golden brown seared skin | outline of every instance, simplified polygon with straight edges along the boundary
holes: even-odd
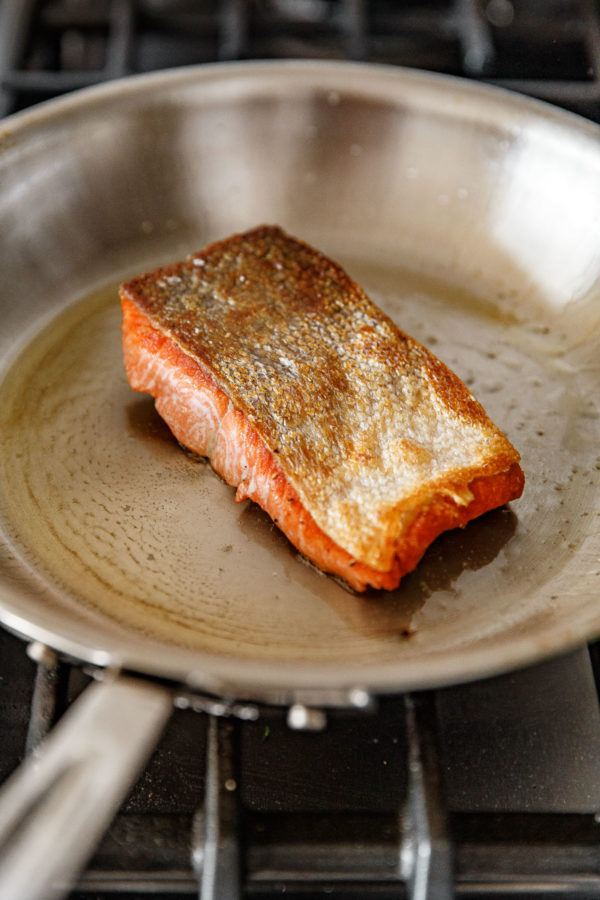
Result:
[[[264,226],[213,244],[186,260],[132,280],[121,288],[122,299],[140,309],[147,321],[213,381],[259,437],[312,521],[351,561],[377,572],[402,574],[417,563],[427,546],[440,532],[519,496],[524,486],[518,453],[459,379],[423,346],[400,331],[334,261],[275,227]],[[136,384],[137,389],[153,391],[151,385]]]

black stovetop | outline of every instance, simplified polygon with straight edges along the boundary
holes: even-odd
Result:
[[[194,866],[198,817],[204,814],[205,786],[215,775],[206,764],[212,729],[235,785],[225,823],[239,855],[240,896],[262,898],[276,895],[395,898],[412,895],[400,865],[409,827],[418,842],[436,836],[429,875],[432,884],[454,884],[457,897],[596,897],[600,895],[600,714],[593,662],[599,652],[592,646],[526,670],[475,683],[412,696],[387,696],[370,712],[330,711],[326,729],[319,733],[291,731],[283,710],[264,708],[255,722],[218,719],[191,710],[176,710],[146,768],[129,795],[71,896],[80,900],[153,897],[186,898],[198,896],[198,873]],[[22,641],[0,630],[0,779],[7,776],[90,679],[80,668],[63,664],[49,673],[29,660]],[[428,895],[433,900],[452,895],[440,889]],[[415,822],[419,807],[425,808],[425,820]],[[214,898],[234,897],[230,889]]]
[[[600,776],[599,645],[592,645],[530,669],[477,683],[411,696],[387,696],[370,712],[330,711],[323,732],[290,730],[283,710],[263,708],[257,721],[239,721],[176,708],[149,763],[113,823],[71,896],[80,900],[198,897],[198,820],[205,811],[206,786],[217,776],[206,752],[213,743],[220,748],[231,786],[220,826],[227,839],[213,900],[269,896],[351,898],[421,896],[407,873],[410,837],[424,854],[429,846],[429,900],[449,897],[454,884],[458,898],[600,897]],[[0,116],[76,87],[135,72],[235,58],[297,57],[358,59],[413,66],[500,83],[542,97],[600,122],[600,6],[591,0],[435,0],[420,3],[346,0],[77,0],[0,0]],[[0,630],[0,782],[10,774],[90,680],[91,674],[64,662],[50,669],[31,661],[21,640]]]
[[[271,58],[363,59],[373,62],[416,67],[495,82],[551,101],[597,120],[600,116],[600,10],[597,0],[351,0],[36,0],[0,0],[0,116],[69,89],[129,74],[170,67],[232,59]]]

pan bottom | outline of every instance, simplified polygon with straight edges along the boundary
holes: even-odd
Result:
[[[544,327],[523,321],[496,305],[406,272],[340,260],[401,328],[428,345],[461,376],[522,453],[527,482],[522,500],[438,539],[419,566],[395,591],[358,597],[306,565],[262,511],[250,503],[234,504],[232,491],[203,462],[182,451],[156,413],[150,398],[131,392],[123,371],[120,341],[120,313],[115,284],[80,300],[43,328],[6,375],[0,387],[1,446],[0,450],[2,527],[24,571],[33,571],[47,588],[46,614],[85,616],[94,629],[99,646],[110,645],[112,631],[134,634],[161,648],[283,664],[350,665],[360,669],[389,662],[425,664],[428,659],[543,629],[562,600],[552,582],[568,572],[586,537],[586,520],[595,512],[599,472],[588,464],[598,424],[589,414],[585,382],[575,384]]]

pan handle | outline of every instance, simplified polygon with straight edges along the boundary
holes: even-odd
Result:
[[[65,895],[110,823],[127,791],[155,745],[172,709],[172,694],[167,688],[138,679],[116,675],[110,679],[91,685],[68,711],[48,737],[11,777],[0,792],[0,897],[16,900],[54,900]]]

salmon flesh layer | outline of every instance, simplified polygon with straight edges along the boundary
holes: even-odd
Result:
[[[216,472],[237,489],[236,499],[257,501],[301,553],[322,570],[342,578],[355,590],[396,588],[402,576],[414,568],[431,542],[441,533],[521,495],[524,481],[518,454],[457,377],[421,345],[398,330],[336,263],[277,228],[265,226],[212,245],[186,260],[136,279],[121,287],[125,368],[131,388],[153,395],[157,410],[181,444],[208,459]]]

